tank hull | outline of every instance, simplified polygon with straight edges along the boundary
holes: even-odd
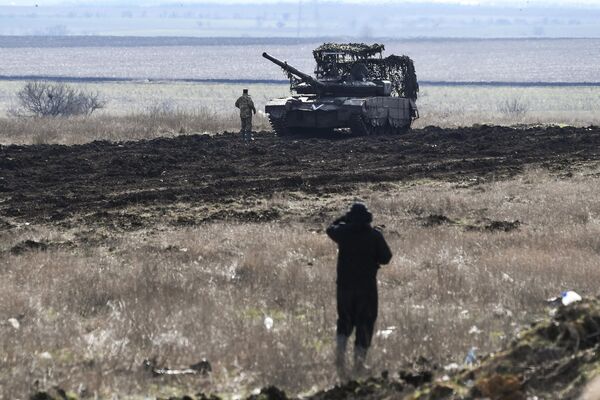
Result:
[[[418,117],[418,112],[414,101],[407,98],[383,96],[362,98],[350,97],[331,97],[303,96],[299,95],[285,98],[274,99],[267,103],[265,109],[276,132],[281,135],[306,132],[313,130],[328,130],[350,128],[353,134],[364,135],[379,133],[400,133],[409,129],[413,120]]]

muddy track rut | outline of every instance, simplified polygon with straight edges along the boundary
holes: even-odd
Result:
[[[157,209],[177,203],[202,205],[221,204],[249,196],[266,197],[278,192],[299,191],[317,194],[347,192],[362,183],[433,179],[456,181],[493,175],[497,179],[514,175],[531,165],[567,172],[583,164],[600,160],[600,128],[569,128],[547,127],[520,129],[490,126],[446,130],[430,127],[401,136],[380,136],[357,138],[340,135],[324,138],[278,138],[270,133],[259,134],[253,143],[246,145],[234,134],[181,136],[174,138],[120,143],[98,142],[74,146],[50,145],[0,146],[0,230],[16,222],[64,223],[78,216],[101,216],[132,206]]]

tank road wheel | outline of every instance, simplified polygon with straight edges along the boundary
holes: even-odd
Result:
[[[275,132],[278,136],[295,136],[318,137],[327,136],[333,134],[333,128],[317,128],[295,127],[288,127],[286,120],[286,116],[284,113],[281,118],[274,118],[269,115],[269,120],[272,127]]]

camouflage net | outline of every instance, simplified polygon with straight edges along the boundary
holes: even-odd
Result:
[[[380,62],[373,63],[374,75],[379,79],[386,79],[391,81],[394,95],[416,99],[419,91],[419,87],[413,61],[407,56],[401,56],[391,55],[381,60],[375,60]]]
[[[384,45],[377,44],[369,45],[362,43],[339,44],[335,43],[325,43],[313,51],[313,55],[317,64],[317,79],[322,79],[339,77],[341,79],[352,74],[352,69],[362,63],[367,69],[366,80],[389,80],[392,84],[392,95],[397,96],[417,99],[419,87],[413,61],[407,56],[401,56],[391,55],[385,58],[381,58],[381,53],[384,49]]]
[[[377,44],[369,45],[362,43],[349,43],[345,44],[335,43],[325,43],[313,51],[313,54],[318,64],[323,59],[322,57],[323,53],[340,52],[353,56],[356,58],[363,58],[372,57],[380,53],[385,49],[383,45]]]

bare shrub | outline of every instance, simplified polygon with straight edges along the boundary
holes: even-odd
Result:
[[[507,99],[502,102],[498,105],[498,110],[503,114],[518,118],[521,118],[525,116],[529,109],[528,104],[524,102],[517,98],[513,98],[511,99]]]
[[[106,100],[102,99],[98,92],[86,92],[63,83],[53,83],[37,81],[27,83],[17,94],[20,106],[13,113],[17,115],[32,115],[40,117],[66,117],[83,115],[88,116],[97,110],[106,106]]]

